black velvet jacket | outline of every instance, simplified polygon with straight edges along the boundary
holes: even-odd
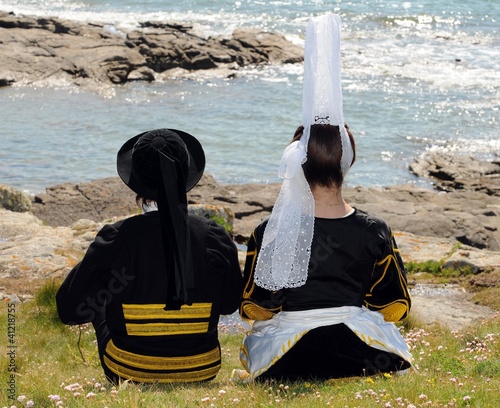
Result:
[[[60,319],[67,324],[80,324],[95,321],[98,315],[104,313],[110,336],[106,344],[98,344],[103,365],[121,378],[144,382],[187,382],[213,378],[220,367],[220,350],[217,334],[219,314],[231,314],[238,308],[242,285],[242,277],[235,245],[225,230],[214,222],[201,217],[189,216],[196,290],[191,293],[192,305],[183,305],[180,310],[164,310],[166,301],[167,277],[162,241],[159,214],[155,211],[142,215],[138,215],[102,228],[80,263],[74,267],[58,291],[56,300]]]
[[[274,313],[281,311],[294,311],[346,306],[363,306],[382,313],[386,321],[398,321],[406,317],[410,309],[411,301],[407,286],[406,272],[391,230],[384,221],[359,210],[355,209],[353,213],[345,218],[333,219],[316,218],[307,281],[302,287],[273,291],[269,291],[257,286],[253,278],[259,250],[267,221],[260,224],[255,230],[249,240],[244,275],[244,288],[240,311],[241,318],[253,320],[265,320],[271,318]]]

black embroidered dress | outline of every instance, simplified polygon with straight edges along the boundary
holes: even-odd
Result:
[[[353,213],[343,218],[333,219],[316,218],[307,281],[305,285],[297,288],[287,288],[274,292],[258,287],[253,279],[258,254],[267,220],[257,227],[249,240],[244,275],[244,288],[240,311],[242,318],[255,321],[254,326],[262,327],[262,332],[250,332],[246,338],[241,356],[243,364],[253,377],[298,379],[303,378],[327,378],[369,374],[374,372],[391,371],[407,368],[411,365],[402,356],[411,359],[402,339],[392,323],[405,318],[409,313],[411,301],[407,286],[406,273],[392,232],[385,222],[362,211],[355,209]],[[371,347],[377,342],[369,329],[365,330],[364,323],[355,323],[349,328],[342,319],[336,324],[314,323],[316,313],[318,322],[325,312],[343,310],[362,312],[382,321],[371,326],[385,339],[384,347]],[[274,340],[269,326],[277,330],[275,338],[282,335],[283,326],[280,320],[286,316],[299,316],[304,318],[302,331],[300,321],[292,325],[297,329],[275,354],[271,353],[265,361],[257,363],[253,360],[262,358],[265,337],[268,344]]]
[[[104,226],[100,231],[81,262],[72,270],[57,293],[58,312],[62,321],[67,324],[80,324],[92,322],[96,331],[101,362],[107,377],[115,383],[120,379],[142,382],[187,382],[209,380],[215,377],[220,368],[221,356],[217,333],[219,315],[232,313],[237,309],[240,299],[242,279],[235,245],[225,230],[213,222],[201,217],[189,216],[190,233],[197,290],[191,293],[192,305],[184,305],[178,310],[165,310],[167,287],[166,263],[163,252],[160,220],[157,210]]]

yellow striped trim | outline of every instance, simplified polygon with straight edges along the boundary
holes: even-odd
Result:
[[[124,364],[138,368],[149,370],[167,370],[190,369],[201,367],[219,362],[221,357],[219,348],[217,347],[208,352],[191,356],[173,357],[162,357],[142,355],[123,350],[119,348],[110,340],[106,347],[105,353],[118,362]]]
[[[383,313],[385,321],[394,322],[400,321],[404,317],[407,312],[408,308],[407,302],[396,302],[378,310],[378,312]]]
[[[153,319],[190,319],[209,318],[211,313],[212,303],[195,303],[191,305],[183,305],[180,310],[164,310],[165,304],[123,304],[123,312],[126,320]]]
[[[399,268],[395,259],[393,255],[387,255],[384,259],[380,261],[375,264],[377,266],[384,266],[383,268],[383,272],[379,279],[371,286],[370,291],[371,292],[373,291],[374,287],[375,287],[384,279],[388,269],[392,262],[393,263],[395,264],[398,271],[399,273]]]
[[[255,271],[255,266],[257,259],[258,254],[257,249],[247,252],[245,260],[245,270],[249,261],[251,262],[250,269],[250,273],[247,281],[244,288],[243,293],[243,298],[248,299],[250,298],[255,288],[255,282],[253,278]],[[254,231],[251,237],[254,243],[256,242],[256,236]]]
[[[376,311],[384,315],[384,320],[390,322],[397,322],[403,319],[407,314],[409,312],[410,306],[409,302],[404,299],[399,299],[387,304],[381,305],[375,305],[369,302],[365,298],[365,306],[372,310]]]
[[[133,381],[148,383],[153,383],[192,382],[207,380],[215,376],[221,368],[220,364],[206,369],[192,372],[168,373],[154,373],[144,372],[120,366],[116,364],[104,356],[104,362],[109,369],[120,377],[125,379],[129,379]]]
[[[157,336],[170,335],[193,334],[207,333],[209,324],[208,322],[196,322],[194,323],[144,323],[140,324],[130,323],[126,323],[127,334],[131,336]]]
[[[267,320],[272,318],[276,312],[280,311],[280,308],[272,309],[266,309],[250,301],[245,300],[241,302],[241,309],[244,315],[244,318],[251,320]]]

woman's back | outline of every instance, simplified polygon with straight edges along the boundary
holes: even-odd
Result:
[[[307,281],[304,286],[284,290],[286,300],[282,310],[292,311],[344,306],[362,306],[365,295],[368,291],[375,264],[382,259],[390,244],[390,232],[385,223],[359,210],[355,211],[346,217],[333,219],[315,218],[314,233]]]

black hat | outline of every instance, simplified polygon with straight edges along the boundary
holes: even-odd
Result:
[[[117,153],[117,169],[119,175],[126,185],[144,199],[157,201],[160,219],[164,254],[167,267],[167,278],[166,309],[178,309],[184,304],[191,304],[190,292],[196,289],[192,255],[186,193],[197,184],[203,173],[205,162],[205,156],[201,145],[196,138],[185,132],[172,129],[157,129],[142,133],[127,141]]]
[[[172,129],[157,129],[141,133],[127,141],[120,149],[117,156],[117,170],[120,177],[127,186],[143,198],[157,200],[161,169],[159,152],[180,163],[182,167],[186,192],[192,189],[199,181],[203,173],[205,165],[205,156],[202,146],[195,137],[183,131]]]

